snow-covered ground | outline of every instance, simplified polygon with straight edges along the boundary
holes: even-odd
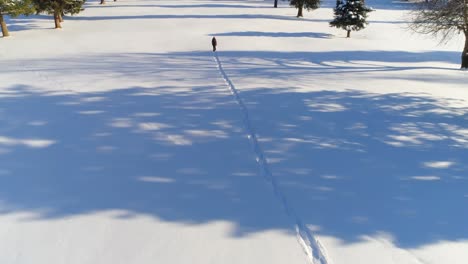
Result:
[[[458,70],[462,38],[441,45],[435,40],[406,30],[409,4],[381,0],[365,1],[377,10],[369,15],[369,28],[345,38],[345,32],[329,27],[334,1],[325,1],[322,8],[305,14],[303,19],[294,18],[296,11],[280,1],[281,7],[273,10],[271,1],[196,1],[121,0],[101,6],[95,1],[87,3],[85,12],[73,17],[65,17],[64,30],[53,30],[53,20],[45,15],[9,20],[12,37],[0,40],[0,264],[48,263],[306,263],[315,257],[314,264],[467,264],[468,253],[468,73]],[[214,34],[218,40],[218,60],[211,51],[210,40]]]

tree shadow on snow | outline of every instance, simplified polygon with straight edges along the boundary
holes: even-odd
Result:
[[[20,211],[36,212],[38,218],[58,218],[107,210],[121,209],[126,211],[120,217],[131,217],[135,214],[147,214],[172,222],[196,224],[217,220],[228,220],[239,225],[238,234],[275,227],[275,217],[257,212],[245,212],[253,204],[277,206],[272,198],[258,196],[258,185],[250,184],[257,171],[253,157],[246,157],[250,149],[242,128],[237,107],[228,92],[221,95],[213,94],[213,87],[193,87],[193,94],[185,92],[172,92],[162,87],[155,89],[132,88],[100,93],[61,95],[33,92],[34,88],[18,86],[0,96],[2,126],[0,130],[0,154],[2,158],[0,173],[0,213],[5,214]],[[262,178],[254,178],[253,182],[259,182],[263,185]]]
[[[39,18],[39,17],[32,15],[30,16],[20,16],[16,18],[12,18],[8,16],[5,16],[5,21],[10,32],[21,31],[41,28],[36,22],[35,20]]]
[[[212,35],[221,36],[231,36],[252,37],[283,37],[292,38],[290,37],[298,38],[302,37],[313,38],[330,38],[333,36],[330,34],[325,33],[307,32],[267,32],[249,31],[245,31],[243,32],[236,32],[218,33],[216,33]]]
[[[225,14],[203,15],[189,14],[185,15],[183,14],[179,15],[165,14],[159,15],[136,15],[114,16],[75,16],[67,18],[70,20],[86,20],[90,21],[107,20],[116,20],[139,19],[259,19],[282,20],[290,20],[297,21],[298,19],[293,16],[270,15],[256,14],[235,14],[231,15]],[[308,19],[300,19],[305,21]]]
[[[468,167],[465,160],[468,155],[468,139],[467,128],[468,109],[452,109],[444,102],[409,94],[397,94],[379,95],[353,91],[343,92],[330,91],[303,93],[266,90],[241,93],[251,111],[252,118],[275,176],[302,219],[318,229],[317,233],[336,237],[348,242],[358,240],[364,235],[374,235],[382,232],[390,234],[399,246],[412,248],[431,242],[443,240],[468,239],[468,228],[465,224],[468,220]]]
[[[411,1],[403,0],[366,0],[365,3],[368,6],[377,11],[380,10],[412,10],[418,6],[418,2],[410,0]],[[334,8],[336,5],[336,1],[334,0],[326,0],[321,3],[321,8]]]
[[[290,16],[280,15],[258,14],[217,14],[209,15],[199,14],[201,15],[193,14],[182,14],[178,15],[170,14],[160,14],[158,15],[138,15],[110,16],[71,16],[67,17],[67,20],[92,21],[117,20],[126,20],[149,19],[255,19],[278,20],[282,20],[304,22],[308,22],[329,23],[331,19],[302,18],[298,18],[292,15]],[[377,21],[369,20],[370,23],[397,24],[406,24],[406,21]]]
[[[234,9],[247,8],[251,9],[262,8],[272,8],[272,6],[258,5],[252,5],[230,4],[235,2],[225,2],[225,4],[180,4],[169,5],[157,4],[136,4],[132,5],[126,4],[122,4],[119,2],[116,3],[103,5],[97,5],[94,3],[86,6],[86,8],[120,8],[118,7],[133,8],[149,7],[158,8],[177,8],[181,9],[204,8],[229,8]]]
[[[155,5],[155,7],[168,8],[189,8],[187,9],[196,8],[230,8],[234,9],[245,8],[253,9],[260,8],[273,8],[273,1],[270,6],[249,5],[247,4],[230,4],[233,3],[237,3],[235,2],[226,2],[223,4],[184,4],[164,5]]]
[[[459,52],[443,51],[415,52],[374,50],[368,51],[338,51],[316,52],[287,52],[265,51],[221,51],[217,52],[227,64],[238,65],[235,73],[244,76],[260,76],[263,78],[270,78],[282,75],[288,75],[299,76],[303,74],[314,75],[314,74],[357,73],[400,71],[419,69],[433,69],[449,71],[459,71],[458,66],[460,56]],[[459,82],[464,82],[465,80],[459,78],[452,80],[447,76],[443,80],[435,76],[411,76],[411,80],[414,78],[427,81],[444,82],[450,81]],[[454,68],[422,65],[418,66],[413,63],[439,62],[454,63]],[[182,52],[177,54],[187,56],[191,56],[212,57],[212,52]]]
[[[162,54],[132,54],[71,58],[48,62],[58,76],[92,71],[97,75],[111,71],[126,78],[154,78],[155,82],[162,82],[171,76],[167,69],[174,68],[173,83],[147,88],[137,87],[90,93],[66,94],[39,92],[37,88],[18,85],[0,93],[0,154],[1,158],[0,181],[1,214],[29,211],[35,212],[38,218],[58,218],[116,209],[126,211],[120,217],[132,217],[138,214],[150,215],[168,222],[199,224],[220,220],[232,222],[237,226],[232,235],[237,236],[273,229],[285,229],[260,206],[281,207],[271,196],[259,195],[259,186],[269,187],[259,175],[242,123],[242,114],[226,87],[217,87],[205,84],[216,81],[223,85],[209,52]],[[285,195],[305,224],[317,227],[315,233],[333,236],[349,243],[361,240],[362,236],[385,232],[391,234],[400,247],[411,248],[442,240],[454,241],[468,238],[467,175],[468,138],[467,131],[468,109],[448,107],[446,101],[410,94],[391,94],[381,95],[352,91],[298,92],[286,88],[241,90],[240,96],[244,99],[272,171]],[[397,52],[315,53],[223,52],[220,59],[228,65],[237,65],[261,58],[277,64],[250,73],[266,79],[283,74],[291,78],[305,72],[296,68],[287,73],[285,61],[304,60],[326,65],[327,60],[341,59],[352,62],[359,59],[392,62],[418,61],[420,54]],[[438,61],[451,60],[451,54],[424,54]],[[243,67],[226,71],[229,76],[243,76]],[[193,83],[189,89],[181,90],[173,84],[186,81]],[[306,69],[312,71],[333,72],[342,68]],[[49,71],[48,65],[41,65],[35,71]],[[205,85],[197,85],[195,81],[204,79]],[[385,70],[405,70],[396,67]]]

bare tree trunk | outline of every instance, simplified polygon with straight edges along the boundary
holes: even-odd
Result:
[[[301,4],[298,8],[297,18],[298,17],[303,17],[303,4]]]
[[[277,8],[278,6],[278,0],[275,0],[274,3],[274,8]],[[115,1],[116,0],[114,0],[114,1]]]
[[[464,69],[468,69],[468,31],[466,32],[465,33],[465,43],[461,58],[461,68]]]
[[[0,25],[2,32],[3,37],[7,37],[9,36],[9,32],[5,21],[4,20],[3,14],[0,14]]]
[[[60,13],[56,11],[54,13],[54,17],[55,27],[56,29],[61,28],[62,28],[60,22]]]
[[[64,21],[63,16],[62,14],[59,14],[59,21],[62,22]]]
[[[101,6],[103,4],[105,4],[105,0],[101,0],[100,2]]]
[[[351,38],[350,37],[351,30],[347,30],[347,38]]]

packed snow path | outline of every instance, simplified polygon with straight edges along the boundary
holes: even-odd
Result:
[[[274,176],[270,170],[269,166],[257,138],[254,127],[252,125],[248,110],[234,85],[225,72],[217,52],[214,52],[214,59],[222,76],[239,106],[242,112],[244,125],[245,125],[247,133],[256,157],[256,161],[260,168],[260,173],[270,184],[276,196],[279,200],[283,208],[289,217],[291,217],[295,225],[296,234],[299,242],[303,248],[310,262],[314,264],[330,264],[332,263],[326,256],[325,250],[318,239],[312,235],[310,230],[304,225],[288,202],[281,190]]]

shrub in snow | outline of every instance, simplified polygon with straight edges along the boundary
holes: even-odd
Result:
[[[337,0],[336,5],[334,9],[334,20],[330,22],[330,26],[339,28],[343,29],[347,31],[347,36],[349,39],[351,31],[358,31],[364,28],[368,24],[366,20],[368,12],[372,12],[372,8],[366,7],[363,1],[355,0]]]

